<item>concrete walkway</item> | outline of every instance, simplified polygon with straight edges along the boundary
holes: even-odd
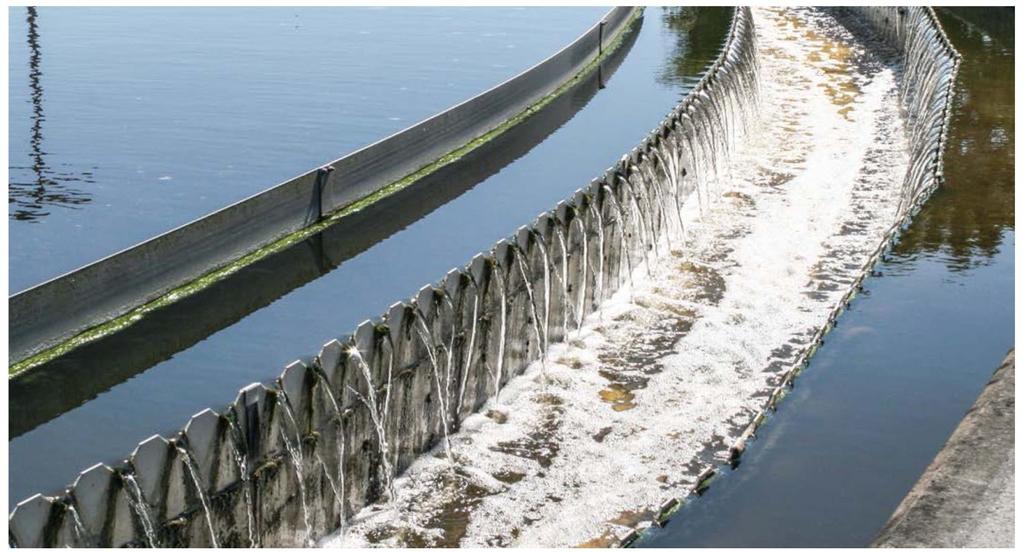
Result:
[[[897,509],[872,545],[876,547],[1014,547],[1014,349],[1008,355],[948,441]]]

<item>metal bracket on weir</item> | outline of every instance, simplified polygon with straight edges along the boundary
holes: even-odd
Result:
[[[328,165],[318,169],[315,184],[315,192],[314,196],[317,204],[315,211],[318,215],[317,221],[322,220],[325,214],[323,209],[324,203],[323,198],[323,194],[335,170],[334,165]]]

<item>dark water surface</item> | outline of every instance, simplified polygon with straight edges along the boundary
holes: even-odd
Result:
[[[864,293],[855,300],[780,407],[749,446],[739,468],[714,481],[706,493],[680,510],[664,529],[651,531],[638,545],[652,547],[866,547],[951,434],[1014,341],[1014,9],[938,9],[942,24],[963,57],[945,166],[948,181],[925,206],[877,276],[867,279]]]
[[[173,432],[182,426],[189,416],[207,406],[216,408],[230,402],[243,384],[275,378],[287,362],[316,353],[324,341],[350,333],[360,321],[379,315],[393,302],[412,296],[420,286],[438,279],[584,185],[639,142],[694,84],[720,48],[732,12],[729,8],[650,9],[614,61],[620,64],[599,91],[597,82],[587,83],[520,128],[450,173],[441,173],[392,202],[365,211],[363,215],[296,246],[122,334],[58,360],[35,377],[12,383],[9,499],[18,500],[33,492],[52,492],[72,481],[76,472],[100,460],[114,461],[128,454],[139,441],[156,432]]]
[[[10,292],[17,292],[202,216],[402,129],[501,82],[546,58],[592,26],[608,8],[251,8],[247,9],[145,8],[14,8],[9,8],[9,166]]]

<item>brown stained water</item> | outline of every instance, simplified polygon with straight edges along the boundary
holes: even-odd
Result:
[[[1014,228],[1014,143],[1015,117],[1013,9],[938,9],[940,19],[953,43],[963,56],[952,120],[952,134],[945,155],[946,183],[914,221],[913,231],[903,238],[897,250],[906,261],[923,257],[941,257],[952,272],[965,271],[990,262],[1005,250],[1004,241]]]
[[[448,472],[441,473],[434,484],[437,491],[452,499],[443,504],[427,518],[418,524],[419,528],[407,528],[383,527],[374,532],[367,541],[372,544],[380,544],[390,540],[398,539],[409,547],[415,548],[436,547],[456,547],[466,531],[472,509],[484,497],[494,492],[474,483],[468,476],[454,468]]]
[[[835,105],[841,108],[838,112],[846,118],[852,109],[851,105],[861,92],[860,88],[853,78],[850,64],[853,57],[848,45],[812,30],[805,29],[805,26],[798,25],[796,21],[792,21],[794,27],[804,31],[803,36],[808,43],[815,44],[816,48],[807,55],[807,61],[819,63],[827,60],[831,62],[822,69],[835,78],[819,85]]]
[[[490,447],[491,451],[524,459],[535,462],[541,469],[549,468],[559,453],[559,443],[556,437],[563,421],[561,417],[564,411],[560,397],[549,395],[541,395],[535,400],[536,407],[541,413],[541,423],[534,429],[526,435],[514,440],[502,441]]]
[[[677,512],[664,529],[652,529],[638,545],[647,547],[866,547],[953,431],[1014,341],[1014,8],[938,8],[939,20],[963,57],[945,161],[946,184],[933,195],[876,274],[872,276],[780,406],[747,449],[740,466],[714,481],[705,494]]]

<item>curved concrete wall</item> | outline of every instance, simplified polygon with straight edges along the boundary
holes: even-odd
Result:
[[[674,208],[690,195],[703,168],[711,166],[726,149],[706,148],[697,144],[740,134],[746,112],[737,112],[744,96],[755,95],[757,77],[753,29],[748,9],[738,9],[721,55],[690,94],[643,141],[605,174],[462,268],[452,269],[439,283],[423,287],[410,301],[395,303],[381,319],[363,322],[352,335],[327,343],[315,357],[290,364],[272,384],[252,383],[226,409],[199,412],[171,440],[157,435],[145,440],[118,468],[100,464],[83,471],[62,497],[37,495],[18,504],[10,517],[12,542],[19,546],[145,545],[296,546],[338,528],[354,511],[387,495],[390,482],[418,456],[441,443],[505,384],[543,354],[547,344],[562,340],[578,322],[626,281],[628,271],[642,261],[659,233],[675,221]],[[636,206],[628,215],[620,206]]]
[[[473,98],[380,141],[221,210],[67,274],[31,288],[9,298],[9,364],[17,362],[56,345],[85,330],[115,318],[280,239],[309,227],[336,211],[372,195],[385,193],[394,183],[420,171],[471,142],[529,113],[531,107],[574,79],[620,37],[628,22],[640,12],[638,8],[617,7],[565,48],[525,72]]]

